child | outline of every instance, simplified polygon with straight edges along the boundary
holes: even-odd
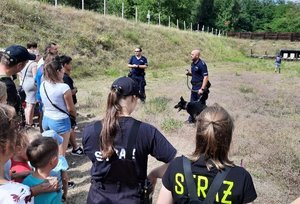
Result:
[[[275,72],[279,71],[277,72],[280,73],[281,60],[281,56],[279,55],[277,55],[275,59]]]
[[[11,174],[11,179],[16,182],[22,183],[23,179],[27,176],[32,172],[32,168],[31,167],[28,163],[28,158],[26,154],[26,151],[28,146],[30,142],[39,137],[40,137],[40,133],[36,131],[32,128],[30,128],[18,134],[20,135],[16,143],[15,151],[14,155],[11,159],[11,166],[10,170]]]
[[[31,165],[35,168],[34,172],[29,175],[23,180],[23,184],[31,187],[32,186],[40,184],[46,181],[54,180],[58,178],[53,177],[49,177],[51,170],[55,168],[58,163],[58,145],[56,140],[52,138],[45,137],[41,137],[33,141],[28,147],[26,153]],[[34,197],[34,204],[62,204],[61,197],[61,192],[50,192],[48,193],[43,193],[38,195]]]
[[[60,155],[59,156],[58,163],[56,167],[50,172],[50,176],[59,178],[58,179],[59,184],[60,188],[60,192],[62,189],[62,200],[65,201],[67,197],[68,187],[68,177],[67,170],[69,167],[67,162],[64,156]],[[44,131],[42,134],[43,137],[51,137],[55,139],[58,143],[60,147],[63,142],[63,137],[62,137],[59,135],[53,130],[46,130],[48,131]]]

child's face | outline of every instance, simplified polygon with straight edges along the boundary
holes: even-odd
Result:
[[[18,158],[23,161],[26,162],[28,161],[28,158],[26,152],[29,144],[27,142],[23,142],[25,143],[20,146],[17,146],[16,149],[16,153],[15,153]]]

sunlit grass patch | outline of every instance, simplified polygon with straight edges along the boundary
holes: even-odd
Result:
[[[161,126],[164,131],[173,131],[179,129],[183,126],[183,122],[182,121],[171,118],[166,118],[168,119],[163,120]]]
[[[165,111],[167,107],[167,105],[169,102],[171,100],[165,97],[157,97],[153,99],[152,99],[147,102],[146,101],[145,109],[145,113],[150,114],[156,114],[161,113]]]

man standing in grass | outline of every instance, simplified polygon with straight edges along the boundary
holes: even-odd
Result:
[[[135,55],[133,55],[130,59],[128,63],[128,67],[132,69],[131,70],[128,76],[137,81],[139,85],[139,89],[141,97],[142,98],[140,98],[142,102],[145,102],[146,97],[145,92],[146,81],[145,80],[145,70],[148,66],[147,58],[143,56],[142,55],[142,49],[139,47],[138,46],[135,50]]]
[[[207,98],[208,100],[209,89],[208,89],[210,85],[208,78],[208,71],[206,63],[201,59],[200,58],[200,49],[196,49],[191,52],[191,57],[192,61],[190,70],[187,69],[186,75],[192,77],[191,82],[192,86],[191,93],[190,101],[192,102],[199,101],[203,104],[205,105],[206,103]],[[188,119],[189,124],[190,123],[195,123],[195,119],[191,114]]]

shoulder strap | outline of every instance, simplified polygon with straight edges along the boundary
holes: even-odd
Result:
[[[70,117],[72,117],[68,112],[62,109],[53,103],[50,99],[45,88],[45,83],[44,81],[43,86],[44,90],[47,98],[52,105],[53,106],[60,111],[66,114]]]
[[[127,149],[126,158],[126,159],[130,159],[131,161],[133,154],[132,156],[133,150],[133,148],[136,143],[137,134],[140,126],[141,122],[137,120],[134,120],[134,122],[131,128],[130,134],[129,136],[126,151]]]
[[[218,172],[211,185],[209,189],[205,201],[204,199],[204,204],[210,204],[214,202],[215,198],[216,195],[220,188],[223,183],[224,180],[230,171],[231,169],[231,167],[225,167],[225,169],[219,172]]]
[[[26,67],[25,73],[22,81],[21,87],[22,87],[26,77],[26,74],[30,65],[34,62],[33,61],[29,63]]]
[[[192,201],[198,201],[200,204],[200,202],[197,195],[196,186],[193,177],[191,169],[191,163],[189,159],[184,156],[182,156],[183,162],[184,177],[186,181],[187,185],[187,190],[188,196],[191,202]]]

